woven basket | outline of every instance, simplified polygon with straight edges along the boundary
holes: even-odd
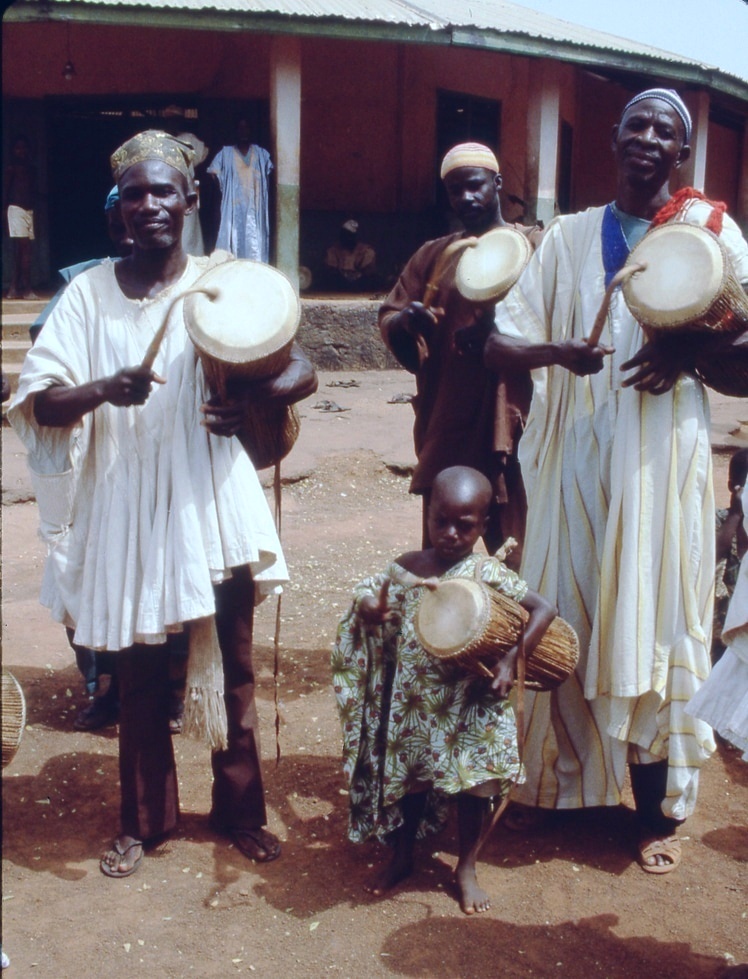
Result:
[[[21,741],[26,722],[26,706],[23,691],[15,677],[9,671],[2,669],[2,701],[1,705],[2,721],[1,728],[2,750],[2,767],[4,768],[11,762],[17,751]]]

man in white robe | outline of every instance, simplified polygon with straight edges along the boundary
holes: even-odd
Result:
[[[709,726],[684,715],[683,708],[708,673],[714,573],[714,519],[708,405],[705,389],[689,370],[689,348],[676,336],[649,344],[619,292],[614,295],[599,344],[585,344],[608,283],[653,221],[678,220],[702,225],[715,220],[712,206],[690,191],[669,198],[668,178],[689,156],[690,117],[677,93],[657,88],[631,99],[612,135],[617,170],[617,192],[614,204],[554,220],[519,283],[497,310],[496,329],[487,342],[484,356],[489,367],[533,367],[534,395],[519,455],[530,507],[521,575],[555,605],[580,635],[581,657],[575,674],[555,692],[528,697],[526,751],[527,781],[517,795],[518,802],[546,808],[576,808],[619,804],[628,763],[640,826],[639,861],[645,872],[666,873],[681,862],[676,826],[694,810],[700,766],[714,748]],[[748,281],[748,249],[734,222],[718,213],[722,239],[741,282]]]
[[[188,628],[191,657],[211,650],[214,619],[219,661],[205,668],[216,680],[212,696],[226,703],[227,737],[212,754],[214,780],[211,825],[248,857],[262,861],[279,856],[280,842],[267,830],[258,741],[251,653],[254,603],[286,582],[287,572],[274,524],[253,466],[236,437],[244,406],[210,402],[200,363],[185,330],[181,294],[193,284],[208,263],[185,254],[181,241],[184,216],[196,205],[188,176],[192,147],[163,133],[150,131],[132,138],[111,157],[124,221],[134,242],[131,256],[83,272],[70,284],[27,358],[9,417],[27,447],[42,527],[49,551],[41,597],[56,619],[73,629],[76,644],[117,653],[121,703],[120,733],[121,830],[99,865],[106,876],[125,877],[142,862],[145,845],[173,829],[179,814],[173,751],[168,726],[169,636]],[[314,391],[317,381],[309,361],[296,349],[288,368],[276,377],[259,383],[247,396],[291,403]],[[152,368],[138,366],[166,316],[168,325]]]

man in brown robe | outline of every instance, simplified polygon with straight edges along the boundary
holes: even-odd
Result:
[[[466,230],[427,242],[411,257],[379,313],[379,324],[383,339],[398,361],[416,376],[414,439],[417,463],[409,490],[423,497],[423,547],[430,545],[425,519],[432,483],[438,472],[452,465],[472,466],[490,479],[494,493],[484,542],[492,554],[511,535],[521,544],[524,535],[526,500],[516,453],[532,392],[529,372],[493,373],[482,364],[482,347],[494,318],[493,305],[479,305],[464,298],[454,286],[456,259],[448,261],[428,307],[422,302],[445,248],[462,238],[480,235],[507,224],[502,215],[499,194],[503,182],[494,152],[480,143],[463,143],[450,150],[444,157],[440,173],[451,205]],[[533,246],[540,240],[540,228],[516,224],[512,226],[526,235]],[[519,564],[521,547],[508,558],[512,567]]]

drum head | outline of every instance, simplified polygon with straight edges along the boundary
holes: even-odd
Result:
[[[474,639],[483,634],[490,617],[490,598],[479,582],[471,580],[456,579],[441,582],[435,590],[425,590],[416,614],[415,628],[419,641],[428,652],[440,658],[449,658],[457,655]]]
[[[532,254],[532,247],[524,234],[511,227],[501,227],[488,232],[479,238],[476,245],[465,249],[458,263],[455,274],[455,284],[459,292],[467,299],[474,302],[493,302],[504,296],[515,283],[524,269]]]
[[[637,320],[654,328],[664,328],[684,325],[695,321],[708,311],[722,291],[726,275],[726,262],[721,244],[712,233],[701,227],[682,223],[661,226],[650,231],[631,252],[626,264],[643,263],[648,268],[634,274],[624,282],[622,289],[626,304]]]
[[[232,260],[216,266],[204,273],[192,288],[204,288],[217,291],[214,296],[197,292],[187,295],[184,304],[185,325],[190,338],[199,350],[221,362],[240,364],[251,363],[273,354],[290,344],[296,334],[301,314],[300,302],[288,279],[272,266],[248,260]]]

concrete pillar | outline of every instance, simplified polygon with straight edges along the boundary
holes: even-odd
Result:
[[[271,80],[270,91],[272,136],[275,149],[276,185],[275,217],[277,252],[277,267],[286,274],[298,291],[299,243],[300,125],[301,121],[301,46],[299,38],[278,36],[273,39],[271,54]]]
[[[527,168],[527,188],[525,198],[529,204],[527,219],[542,220],[546,225],[556,214],[560,117],[560,76],[559,67],[556,63],[544,60],[537,63],[538,67],[530,73],[530,87],[528,103]]]
[[[707,158],[710,97],[707,91],[696,91],[684,94],[684,98],[692,118],[691,154],[689,160],[678,170],[671,186],[671,191],[686,186],[691,186],[700,191],[704,192],[705,184]]]

